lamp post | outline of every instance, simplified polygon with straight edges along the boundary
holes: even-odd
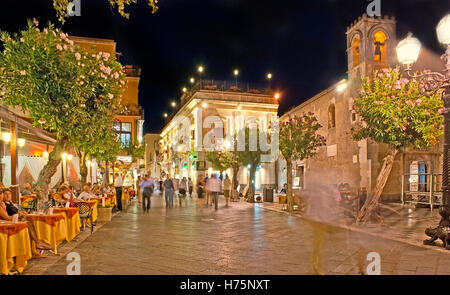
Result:
[[[203,66],[199,66],[198,68],[199,76],[199,81],[200,89],[202,89],[202,75],[204,71],[204,67]]]
[[[239,74],[239,70],[237,69],[235,69],[233,73],[233,74],[235,78],[235,86],[237,89],[237,78]]]
[[[273,76],[272,77],[272,73],[268,73],[267,76],[266,76],[269,82],[269,90],[271,90],[271,80]]]
[[[64,152],[61,154],[62,162],[62,182],[65,183],[66,177],[66,173],[65,169],[66,165],[67,154],[68,153]]]
[[[419,84],[419,92],[427,97],[440,90],[444,90],[442,99],[444,103],[444,144],[443,157],[442,180],[442,207],[441,209],[442,221],[450,216],[450,13],[441,20],[436,29],[439,41],[446,46],[446,52],[442,57],[445,63],[444,73],[432,72],[421,74],[415,74],[412,70],[412,66],[416,61],[420,52],[421,46],[420,42],[410,34],[404,40],[400,41],[396,49],[399,62],[405,65],[408,76],[417,80]]]

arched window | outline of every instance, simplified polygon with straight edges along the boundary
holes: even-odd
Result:
[[[331,129],[331,128],[335,128],[336,124],[335,117],[335,105],[333,104],[331,104],[328,109],[328,128]]]
[[[377,31],[374,35],[374,60],[380,62],[386,62],[386,42],[387,38],[384,32],[380,31]]]
[[[360,62],[360,41],[359,36],[356,36],[353,41],[352,47],[353,51],[353,66],[357,66]]]

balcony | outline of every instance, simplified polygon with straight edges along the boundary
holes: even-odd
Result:
[[[126,105],[125,105],[122,111],[121,111],[119,115],[138,116],[143,117],[144,115],[144,110],[140,105],[136,104],[128,104]]]

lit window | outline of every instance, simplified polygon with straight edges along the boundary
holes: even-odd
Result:
[[[353,41],[352,47],[353,49],[353,66],[357,66],[360,62],[360,45],[359,36],[356,36]]]
[[[374,60],[380,62],[386,62],[386,42],[387,38],[384,32],[380,31],[377,31],[374,35]]]

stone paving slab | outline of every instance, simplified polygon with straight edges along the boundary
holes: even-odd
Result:
[[[211,208],[199,210],[197,199],[188,198],[185,206],[166,209],[161,196],[152,196],[152,209],[149,214],[142,213],[141,209],[135,205],[130,206],[127,212],[122,212],[70,250],[81,254],[81,274],[124,274],[128,275],[145,274],[290,274],[312,274],[312,261],[314,228],[307,222],[301,218],[265,209],[260,204],[234,203],[227,209],[224,205],[224,200],[220,200],[218,212]],[[450,253],[416,246],[340,227],[334,227],[325,233],[321,255],[323,263],[322,271],[327,274],[359,274],[358,265],[358,253],[378,252],[381,257],[381,274],[448,274],[450,270]],[[40,268],[42,274],[65,274],[68,262],[64,259],[67,253],[62,253],[57,262]],[[38,273],[30,267],[23,274]],[[32,264],[39,264],[39,260],[34,260]],[[364,260],[363,269],[369,263]]]

